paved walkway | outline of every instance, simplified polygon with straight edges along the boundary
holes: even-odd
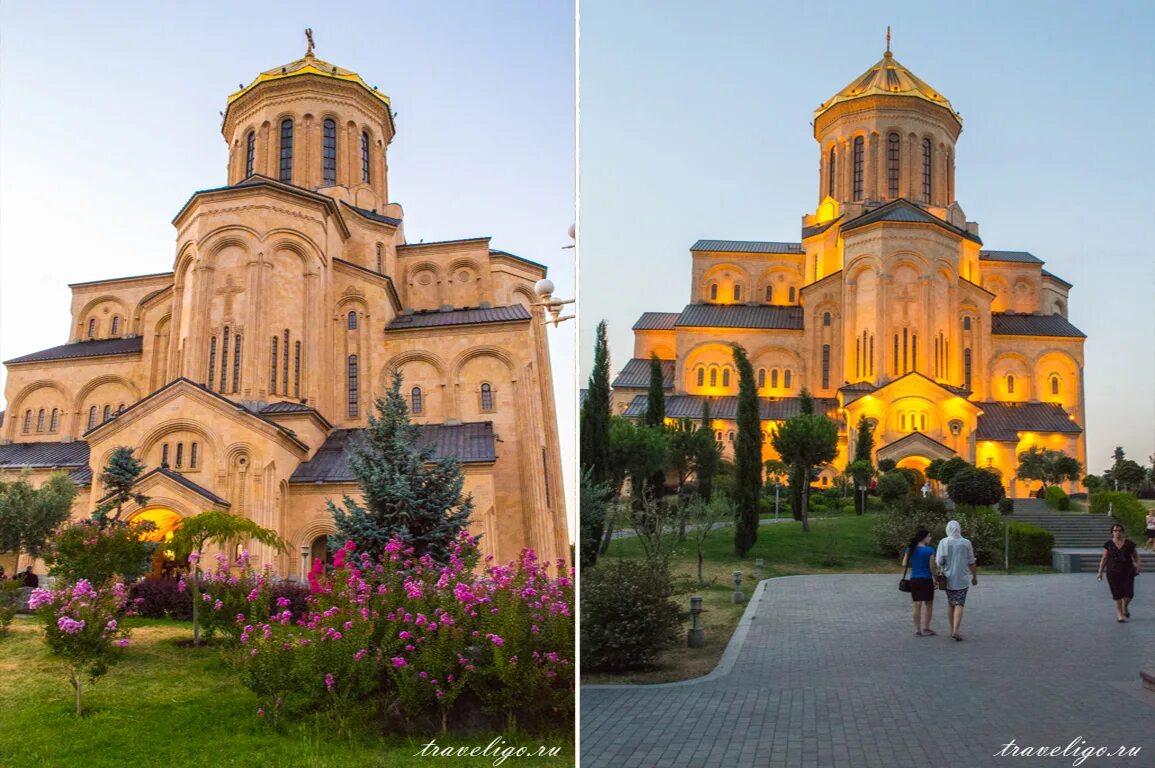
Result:
[[[897,575],[796,576],[763,581],[718,670],[699,680],[655,686],[586,686],[581,689],[581,763],[584,768],[726,768],[796,766],[803,768],[966,768],[986,766],[1071,766],[1076,757],[1032,758],[994,757],[1013,738],[1018,745],[1065,747],[1081,737],[1089,746],[1143,747],[1137,758],[1089,758],[1081,766],[1155,766],[1155,694],[1141,688],[1139,668],[1155,661],[1155,576],[1140,575],[1131,623],[1117,624],[1106,585],[1089,574],[982,576],[969,596],[960,644],[948,638],[943,594],[936,595],[934,622],[939,637],[914,638],[908,596],[897,591]]]

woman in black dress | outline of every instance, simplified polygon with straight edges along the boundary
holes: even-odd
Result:
[[[1098,580],[1102,580],[1105,571],[1117,612],[1117,621],[1121,623],[1130,618],[1129,605],[1134,595],[1134,580],[1140,569],[1140,560],[1135,543],[1125,538],[1123,525],[1115,524],[1112,528],[1112,538],[1104,544],[1104,551],[1098,569]]]

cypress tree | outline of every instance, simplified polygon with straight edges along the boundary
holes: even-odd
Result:
[[[708,399],[704,399],[700,426],[698,432],[698,448],[695,459],[697,482],[697,490],[700,497],[708,501],[712,495],[714,478],[720,466],[721,458],[720,447],[715,439]]]
[[[854,461],[865,461],[872,464],[873,438],[873,431],[871,426],[865,416],[860,416],[857,426],[857,432],[856,445],[854,457]]]
[[[664,377],[660,360],[656,354],[651,354],[650,365],[650,376],[647,397],[647,406],[644,421],[646,425],[654,427],[664,427],[665,419],[664,390]]]
[[[594,487],[605,487],[610,494],[616,494],[621,483],[614,485],[610,459],[611,447],[610,433],[611,415],[609,369],[610,361],[607,339],[606,324],[603,320],[597,325],[593,367],[589,380],[586,398],[581,408],[579,433],[580,449],[579,461],[583,477],[588,476],[590,485]],[[592,514],[591,519],[580,520],[579,525],[596,544],[588,550],[591,554],[589,563],[583,555],[582,568],[595,565],[605,529],[605,516],[596,514],[596,505],[586,505]]]
[[[744,557],[756,543],[759,521],[759,503],[762,480],[762,435],[759,404],[753,368],[743,348],[735,343],[733,347],[733,356],[738,372],[737,436],[735,446],[735,496],[737,519],[735,533],[735,548],[737,556]]]

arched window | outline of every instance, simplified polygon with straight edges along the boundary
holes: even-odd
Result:
[[[760,368],[757,373],[757,388],[765,388],[766,369]]]
[[[788,390],[792,388],[792,369],[785,369],[783,375],[783,387]]]
[[[117,412],[118,414],[124,411],[126,407],[125,403],[121,403],[118,405]]]
[[[778,388],[779,382],[779,369],[771,369],[770,382],[770,387],[773,389]]]
[[[190,444],[189,467],[191,469],[196,469],[198,465],[198,443],[194,442]]]
[[[965,316],[963,319],[963,330],[968,331],[972,329],[972,320],[970,316]]]
[[[91,340],[95,338],[96,334],[96,324],[97,322],[95,318],[91,318],[88,323],[87,334],[87,338]]]
[[[716,442],[721,442],[722,438],[722,433],[720,430],[716,430],[718,431],[715,431],[715,438]]]
[[[825,312],[822,319],[822,323],[824,327],[831,327],[832,317],[830,312]]]
[[[111,416],[111,404],[107,404],[103,406],[102,417],[102,422],[108,421]]]
[[[183,443],[179,443],[176,445],[175,458],[175,467],[179,469],[183,466],[184,447]]]
[[[45,427],[46,412],[43,408],[38,410],[36,425],[36,432],[43,432]]]
[[[1052,395],[1058,395],[1060,387],[1060,380],[1058,374],[1052,374],[1050,377],[1050,386]]]
[[[772,285],[767,285],[765,289],[765,302],[770,304],[773,300],[773,289]]]
[[[696,370],[696,376],[697,386],[700,387],[704,386],[705,374],[705,370],[703,366],[699,366]]]
[[[920,431],[925,432],[927,425],[927,417],[925,413],[921,413],[919,418],[920,426]]]
[[[788,300],[790,303],[794,303],[796,299],[796,289],[794,286],[790,286],[788,292]]]
[[[1006,379],[1007,393],[1014,393],[1015,379],[1013,374],[1007,374]]]
[[[362,178],[363,183],[370,183],[371,178],[370,169],[370,143],[368,133],[363,131],[361,135],[361,156]]]
[[[28,433],[31,431],[32,419],[33,413],[31,409],[27,409],[25,413],[22,428],[22,433]]]
[[[96,427],[97,413],[97,406],[94,405],[90,407],[87,429],[91,430]],[[30,410],[28,413],[28,418],[30,418],[31,412]],[[28,431],[27,426],[24,431]]]
[[[888,136],[887,143],[887,166],[888,196],[896,199],[899,195],[901,140],[898,132],[891,132]]]
[[[854,139],[853,146],[853,201],[861,201],[863,198],[863,178],[864,156],[864,139],[861,135]]]
[[[336,182],[336,124],[333,119],[328,118],[323,121],[323,186],[334,186]]]
[[[111,322],[111,327],[110,334],[113,338],[119,335],[120,329],[120,318],[118,315],[114,315]]]
[[[232,378],[232,392],[236,393],[240,391],[240,385],[241,359],[242,353],[241,338],[241,334],[234,334],[234,352]]]
[[[731,378],[730,374],[730,370],[728,367],[722,369],[722,387],[729,387]]]
[[[217,346],[217,337],[213,336],[210,340],[208,367],[208,378],[207,385],[210,390],[213,388],[215,379],[215,369]]]
[[[946,203],[950,204],[953,200],[953,169],[951,153],[947,148],[945,161],[946,177]]]
[[[271,359],[270,394],[276,394],[277,390],[278,356],[278,336],[271,336]],[[210,390],[211,388],[211,380],[210,382]]]
[[[736,283],[733,287],[733,299],[735,303],[741,301],[741,285]]]
[[[357,316],[356,311],[352,310],[347,313],[347,330],[353,330],[357,329],[358,325]]]
[[[828,196],[835,197],[836,163],[836,151],[834,146],[832,145],[829,151],[828,164]]]
[[[922,191],[923,203],[931,203],[932,187],[932,145],[930,139],[928,138],[923,140],[922,146],[923,156]]]
[[[301,362],[301,342],[297,340],[294,344],[294,397],[300,397],[300,384]]]
[[[734,431],[729,431],[727,434],[727,438],[730,443],[734,442],[735,435]]]
[[[284,329],[282,335],[283,346],[282,367],[282,385],[281,390],[283,394],[287,395],[289,391],[289,380],[290,354],[289,333],[289,329]]]
[[[356,355],[349,355],[347,362],[347,413],[350,418],[357,418],[359,413],[358,359]]]
[[[716,367],[711,367],[709,371],[710,384],[711,388],[717,386],[718,370]]]
[[[484,412],[490,412],[494,410],[492,386],[488,383],[482,383],[480,389],[481,410]]]
[[[824,389],[830,387],[830,364],[831,346],[827,344],[822,347],[822,374],[821,385]]]
[[[906,430],[907,416],[905,412],[901,412],[899,418],[900,428],[901,432]]]
[[[718,292],[718,285],[715,283],[710,285],[710,300],[713,301],[717,300]]]
[[[970,348],[966,348],[964,351],[964,388],[971,391],[972,377],[972,353]]]
[[[423,412],[423,397],[421,387],[413,387],[411,391],[411,412],[415,415],[421,415]]]
[[[255,152],[255,131],[250,130],[246,137],[246,141],[245,170],[244,177],[247,178],[253,175],[254,170]]]
[[[54,433],[58,431],[59,425],[59,418],[60,412],[58,408],[53,408],[51,414],[50,421],[49,432]]]
[[[226,392],[229,355],[230,327],[226,326],[223,332],[221,346],[221,356],[220,373],[219,392]]]
[[[169,444],[166,443],[162,445],[161,464],[162,467],[167,467],[169,464],[168,457],[169,459]]]
[[[376,251],[377,273],[383,273],[383,243],[376,243]]]
[[[286,118],[281,122],[280,133],[279,181],[291,184],[292,179],[293,151],[293,119]]]

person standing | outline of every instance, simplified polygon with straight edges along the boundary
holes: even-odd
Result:
[[[929,531],[919,527],[904,554],[902,564],[904,570],[910,565],[910,590],[913,606],[914,636],[932,636],[936,634],[929,626],[931,622],[935,587],[932,572],[934,565],[934,550],[930,545],[931,537]],[[921,616],[925,604],[925,617]]]
[[[966,599],[969,587],[977,585],[976,563],[972,543],[961,535],[961,525],[953,519],[946,526],[946,537],[939,542],[935,558],[940,571],[945,577],[945,589],[948,601],[948,619],[952,638],[957,641],[963,641],[960,631]]]
[[[1148,512],[1146,519],[1146,529],[1145,533],[1146,537],[1145,548],[1149,550],[1155,551],[1155,507]]]
[[[1104,550],[1098,569],[1098,580],[1102,581],[1105,571],[1117,612],[1117,621],[1121,623],[1130,618],[1129,605],[1134,595],[1134,580],[1141,568],[1141,563],[1135,543],[1125,537],[1124,527],[1117,523],[1111,529],[1112,537],[1104,545]]]
[[[39,579],[33,572],[33,568],[30,564],[22,575],[23,586],[26,588],[36,589],[39,585]]]

